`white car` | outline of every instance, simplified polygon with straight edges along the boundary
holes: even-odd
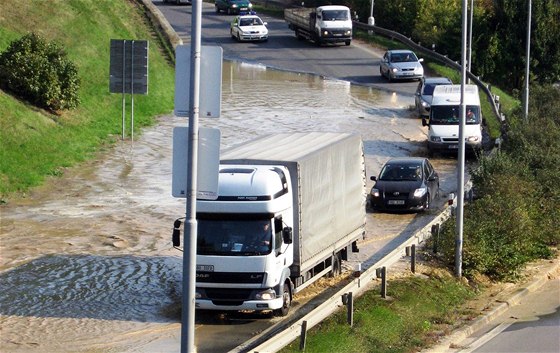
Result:
[[[230,33],[232,38],[241,41],[268,41],[268,34],[267,23],[262,21],[257,15],[240,15],[235,17],[231,23],[230,28]]]
[[[424,72],[422,64],[423,60],[422,58],[419,59],[411,50],[388,50],[383,57],[380,64],[380,71],[381,75],[387,77],[388,81],[397,80],[405,80],[420,79],[424,76]]]

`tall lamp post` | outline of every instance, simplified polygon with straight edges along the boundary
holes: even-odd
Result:
[[[375,25],[375,20],[373,16],[373,9],[375,0],[371,0],[370,17],[368,19],[368,25],[373,26]],[[372,34],[372,31],[367,32],[370,34]]]
[[[528,120],[529,90],[529,85],[530,63],[530,46],[531,24],[532,0],[528,0],[528,6],[527,27],[526,50],[526,65],[525,82],[524,107],[524,118],[526,122]]]

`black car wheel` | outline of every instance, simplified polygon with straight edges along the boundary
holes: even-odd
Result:
[[[428,192],[425,203],[424,204],[424,210],[428,210],[430,207],[431,202],[430,204],[431,195]]]

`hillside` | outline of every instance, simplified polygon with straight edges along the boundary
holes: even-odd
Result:
[[[79,108],[56,115],[40,110],[0,89],[0,196],[2,202],[7,202],[8,198],[25,195],[29,189],[42,183],[46,177],[64,174],[64,169],[86,159],[103,147],[120,139],[122,128],[122,94],[109,94],[110,39],[149,40],[149,87],[147,95],[134,95],[134,121],[135,135],[140,133],[142,126],[153,124],[155,116],[171,112],[173,108],[174,69],[163,46],[153,32],[145,17],[141,3],[131,0],[118,0],[34,1],[0,1],[0,52],[31,29],[48,41],[56,42],[65,48],[69,58],[78,66],[81,83]],[[125,130],[130,133],[130,95],[126,95],[125,117],[127,121]]]

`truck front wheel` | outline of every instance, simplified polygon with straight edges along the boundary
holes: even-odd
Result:
[[[352,43],[350,42],[352,41],[348,40],[346,42],[345,40],[345,45],[348,46]]]
[[[290,289],[288,283],[284,283],[283,290],[283,304],[281,308],[279,309],[274,310],[274,315],[277,316],[281,316],[283,317],[287,315],[289,311],[289,309],[291,305],[291,300]]]

